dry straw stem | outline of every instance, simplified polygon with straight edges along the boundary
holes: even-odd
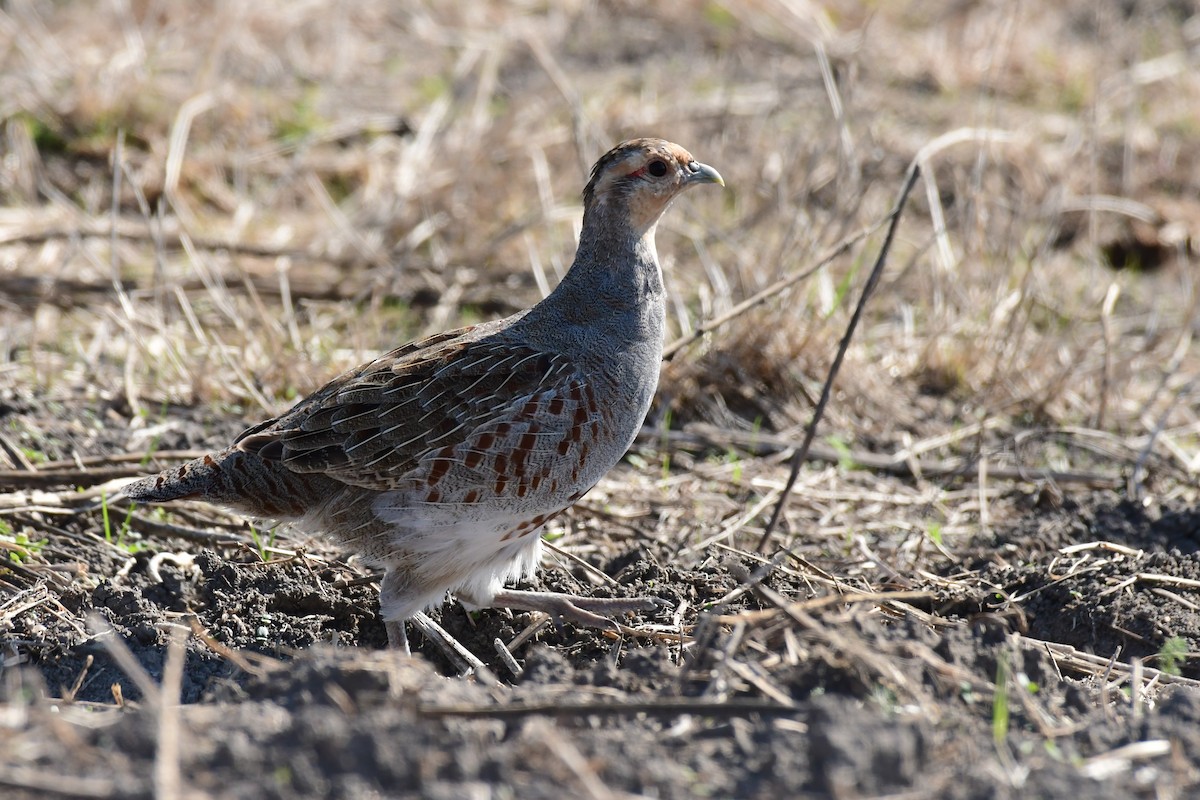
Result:
[[[161,687],[156,684],[128,647],[102,617],[93,613],[88,620],[89,627],[113,660],[138,689],[147,704],[157,716],[157,746],[152,777],[155,797],[165,800],[173,800],[182,796],[181,753],[182,737],[181,690],[185,661],[185,643],[189,634],[189,629],[176,625],[168,625],[168,644]],[[121,698],[116,684],[113,688],[114,695]]]
[[[976,435],[979,430],[965,425],[961,430],[906,447],[890,455],[856,449],[842,450],[815,442],[811,444],[806,459],[836,465],[848,460],[860,468],[879,473],[918,478],[948,477],[969,477],[974,474],[980,459],[989,456],[985,451],[974,456],[945,459],[913,458],[914,453],[942,447],[955,440]],[[679,448],[694,448],[701,451],[736,449],[756,456],[793,452],[796,446],[794,440],[785,436],[723,428],[693,422],[686,430],[647,428],[641,434],[641,441],[662,443]],[[1046,481],[1066,485],[1080,485],[1098,488],[1119,488],[1122,482],[1115,474],[1077,470],[1058,470],[1029,466],[989,466],[990,478],[1011,481]],[[1132,443],[1122,443],[1122,449],[1108,455],[1112,460],[1126,466],[1133,463],[1134,455],[1124,456],[1123,452],[1132,452]],[[1041,433],[1073,437],[1101,433],[1069,428]],[[1016,437],[1017,442],[1038,432],[1030,431]],[[1002,423],[997,419],[991,419],[992,424],[978,427],[993,427]]]
[[[919,163],[914,161],[910,167],[897,202],[888,217],[889,224],[878,256],[843,336],[805,433],[804,439],[792,458],[789,474],[785,487],[773,510],[771,517],[757,546],[759,552],[763,551],[782,515],[788,499],[798,477],[800,468],[808,452],[825,407],[831,397],[833,384],[870,296],[880,280],[902,211],[920,173]]]
[[[476,679],[486,686],[495,687],[502,685],[491,670],[476,656],[423,611],[413,616],[411,620],[426,638],[437,646],[457,668],[461,670],[463,676],[474,675]]]
[[[118,789],[117,781],[109,778],[89,776],[85,777],[63,774],[59,771],[16,764],[0,766],[0,785],[36,792],[39,797],[58,796],[76,798],[111,798],[116,796]]]
[[[960,128],[939,136],[922,147],[913,160],[896,204],[887,219],[889,223],[885,240],[841,341],[806,430],[803,441],[793,455],[788,480],[758,543],[758,551],[762,552],[779,522],[799,474],[800,466],[807,457],[818,425],[832,392],[832,387],[864,309],[881,276],[900,215],[917,177],[923,173],[940,267],[945,271],[951,271],[958,263],[949,242],[945,218],[933,169],[933,158],[946,149],[963,143],[980,142],[987,144],[1019,142],[1019,138],[1007,131],[984,128]],[[786,278],[746,301],[710,325],[675,343],[669,349],[670,353],[714,327],[758,304],[768,296],[811,274],[825,264],[825,259],[816,266]],[[987,509],[985,486],[989,466],[984,458],[978,461],[980,493],[980,508],[986,527]],[[852,240],[848,240],[835,248],[835,254],[842,252]],[[1105,376],[1110,372],[1106,360]],[[909,469],[919,478],[917,469]]]
[[[1102,248],[1126,231],[1197,219],[1159,203],[1195,182],[1194,81],[1188,69],[1194,37],[1163,38],[1177,53],[1146,61],[1179,5],[1130,6],[1140,19],[1076,4],[965,4],[931,24],[919,8],[841,8],[826,37],[782,18],[803,3],[717,4],[739,19],[724,30],[657,4],[492,5],[483,24],[461,3],[356,11],[327,26],[315,6],[224,7],[206,20],[179,3],[161,7],[167,28],[131,24],[145,45],[97,80],[76,54],[121,52],[123,36],[102,14],[86,20],[50,2],[6,8],[38,53],[24,82],[13,60],[11,106],[66,114],[104,91],[156,100],[147,124],[132,125],[113,170],[41,152],[30,138],[13,151],[25,193],[0,213],[0,247],[17,272],[0,277],[0,338],[10,343],[0,381],[82,399],[59,413],[31,403],[30,430],[0,431],[0,521],[50,535],[48,546],[1,576],[0,625],[69,631],[78,618],[52,605],[65,588],[116,574],[130,556],[95,540],[96,518],[69,518],[83,501],[68,490],[103,483],[142,457],[64,459],[147,446],[128,431],[131,407],[175,443],[214,444],[257,405],[288,403],[337,372],[422,331],[505,314],[553,285],[571,251],[580,164],[623,135],[665,131],[726,172],[734,189],[719,200],[690,199],[659,236],[673,303],[672,367],[663,385],[672,424],[645,430],[635,454],[558,524],[571,553],[596,564],[641,547],[676,575],[700,561],[720,594],[735,594],[725,561],[772,568],[770,586],[812,619],[797,621],[744,584],[707,626],[699,597],[659,615],[693,696],[669,702],[631,693],[541,695],[542,704],[503,710],[538,680],[477,704],[478,725],[553,714],[545,730],[482,745],[539,748],[561,728],[585,757],[608,758],[588,740],[591,719],[651,715],[676,728],[671,746],[710,745],[735,715],[803,732],[810,689],[830,676],[868,692],[891,688],[859,655],[872,648],[940,698],[943,730],[979,775],[996,768],[990,736],[971,738],[994,688],[987,658],[940,663],[925,625],[961,645],[973,607],[993,579],[1015,594],[1071,566],[1094,582],[1055,584],[1052,593],[1087,587],[1071,628],[1087,650],[1090,593],[1121,587],[1094,602],[1193,615],[1199,593],[1181,568],[1102,548],[1038,557],[1042,536],[1077,536],[1109,489],[1126,483],[1174,511],[1194,500],[1198,436],[1189,252],[1158,270],[1109,271]],[[1033,629],[1017,655],[1044,665],[1036,695],[1011,676],[1006,697],[1028,724],[1012,726],[1013,770],[1102,777],[1126,769],[1167,781],[1172,767],[1161,740],[1103,752],[1130,707],[1173,680],[1153,672],[1153,644],[1121,663],[1043,644],[1041,594],[1023,604]],[[919,149],[927,156],[884,275],[860,323],[769,547],[794,537],[778,560],[750,555],[775,505],[862,280],[856,262],[893,202],[895,175]],[[170,527],[136,511],[132,524],[154,550],[196,549],[247,538],[211,511],[173,508]],[[580,764],[570,746],[534,764],[572,791],[599,796],[628,787],[601,763]],[[0,778],[34,790],[113,796],[129,783],[74,780],[30,761]],[[1067,678],[1107,691],[1116,719],[1059,705],[1051,660]],[[311,85],[323,118],[301,137],[283,138],[275,121],[303,102]],[[516,649],[539,632],[575,662],[587,634],[553,637],[541,618],[501,636]],[[915,779],[936,785],[955,753],[935,746]],[[103,408],[99,439],[56,426]],[[921,146],[962,124],[960,145],[940,156]],[[133,754],[144,794],[153,790],[154,752]],[[1034,493],[1048,482],[1080,509],[1055,510]],[[1085,722],[1090,728],[1047,759],[1042,744]],[[406,694],[407,699],[453,707],[456,695]],[[854,242],[824,269],[812,266],[840,241]],[[345,719],[369,736],[375,714],[355,713]],[[700,29],[701,59],[677,46]],[[445,81],[423,97],[418,70]],[[371,108],[392,108],[391,121],[364,123]],[[292,671],[323,655],[320,648],[297,655]],[[719,371],[755,349],[752,367]],[[115,262],[130,309],[110,283]],[[996,535],[978,536],[985,507]],[[971,571],[981,559],[1011,572]],[[275,669],[245,656],[242,671]],[[770,755],[756,735],[745,754]],[[144,585],[140,565],[121,588]],[[47,26],[22,24],[33,8]],[[157,466],[187,454],[155,453]],[[1180,76],[1159,87],[1144,76]],[[821,441],[835,429],[844,449]]]
[[[954,254],[949,238],[944,210],[934,170],[933,157],[950,147],[960,144],[978,142],[984,144],[1015,143],[1020,141],[1013,133],[1000,130],[968,127],[947,132],[924,145],[917,153],[914,163],[924,176],[924,183],[934,231],[936,250],[940,267],[945,271],[952,271],[958,265],[958,257]]]
[[[534,738],[545,751],[555,757],[571,774],[582,791],[578,794],[571,792],[574,796],[585,797],[591,800],[631,800],[642,795],[634,795],[623,792],[615,792],[603,783],[589,759],[571,742],[567,732],[549,724],[544,720],[539,719],[532,722],[524,728],[523,735]]]
[[[795,715],[794,708],[773,702],[754,699],[713,700],[705,698],[681,697],[662,697],[651,700],[629,700],[619,695],[615,698],[591,701],[565,700],[561,701],[516,703],[505,705],[438,705],[430,704],[419,707],[420,716],[433,718],[456,717],[481,717],[505,720],[520,719],[532,716],[548,716],[585,719],[592,716],[613,716],[636,715],[668,716],[695,715],[720,718],[745,716],[749,714]]]
[[[104,618],[98,612],[94,612],[87,617],[88,626],[92,634],[105,648],[121,670],[133,683],[149,705],[155,706],[161,703],[160,690],[149,674]]]
[[[780,294],[793,285],[812,276],[846,253],[854,246],[876,231],[887,220],[883,220],[876,224],[844,239],[818,260],[815,264],[786,276],[757,292],[720,315],[697,324],[691,332],[671,342],[664,347],[664,359],[669,360],[681,349]]]
[[[181,772],[181,744],[183,736],[180,708],[181,704],[181,690],[185,658],[185,645],[188,635],[188,629],[177,625],[168,625],[169,641],[162,679],[162,688],[157,709],[158,723],[157,748],[154,766],[153,780],[155,797],[160,800],[172,800],[181,797],[183,784]]]
[[[1132,665],[1125,664],[1116,660],[1082,652],[1071,646],[1037,639],[1017,634],[1012,634],[1022,647],[1041,650],[1049,654],[1058,667],[1075,674],[1107,682],[1109,678],[1115,678],[1115,683],[1106,683],[1109,689],[1116,688],[1132,678],[1134,670]],[[1139,669],[1146,685],[1152,682],[1162,685],[1174,684],[1196,688],[1200,688],[1200,680],[1170,674],[1157,669],[1143,666]],[[1141,692],[1145,695],[1145,684]]]

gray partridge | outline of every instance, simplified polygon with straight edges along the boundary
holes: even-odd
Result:
[[[449,591],[469,605],[539,610],[589,626],[612,626],[601,614],[630,609],[630,602],[504,589],[507,580],[532,573],[540,559],[542,526],[585,494],[624,455],[645,419],[658,381],[664,335],[665,293],[655,245],[656,224],[673,199],[693,184],[725,184],[716,170],[696,161],[684,148],[658,138],[624,141],[598,160],[583,193],[583,223],[575,261],[556,289],[537,305],[507,318],[440,333],[403,346],[339,376],[281,416],[247,429],[230,447],[126,485],[121,494],[139,503],[199,498],[255,517],[291,521],[304,530],[324,533],[384,570],[380,602],[392,645],[408,648],[402,621],[442,601]]]

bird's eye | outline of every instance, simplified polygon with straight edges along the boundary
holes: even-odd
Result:
[[[655,177],[662,177],[667,173],[668,169],[666,164],[663,160],[656,159],[648,165],[647,169],[650,174]]]

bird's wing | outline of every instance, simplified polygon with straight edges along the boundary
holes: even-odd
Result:
[[[336,379],[278,419],[245,432],[235,446],[297,473],[321,473],[346,484],[380,492],[398,487],[425,459],[464,444],[474,446],[479,432],[507,423],[510,428],[534,424],[539,434],[526,440],[536,448],[555,448],[599,413],[593,394],[577,367],[561,355],[494,337],[477,338],[463,331],[444,333],[399,349]]]

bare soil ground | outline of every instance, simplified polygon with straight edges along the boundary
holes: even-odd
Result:
[[[677,2],[322,4],[118,3],[93,15],[63,4],[22,2],[0,8],[0,790],[5,797],[836,797],[1191,797],[1200,791],[1200,537],[1196,241],[1200,223],[1200,7],[1180,2],[800,4]],[[646,430],[624,462],[546,534],[557,549],[535,582],[546,589],[663,599],[659,612],[626,618],[620,635],[451,602],[432,615],[486,665],[471,671],[416,634],[411,660],[386,650],[373,578],[352,555],[194,503],[153,510],[107,501],[120,481],[214,447],[364,358],[415,336],[535,303],[570,261],[586,167],[612,143],[637,134],[670,137],[722,172],[730,190],[681,200],[657,237],[672,295],[672,353]],[[777,529],[766,531],[906,169],[920,151],[924,174]]]

